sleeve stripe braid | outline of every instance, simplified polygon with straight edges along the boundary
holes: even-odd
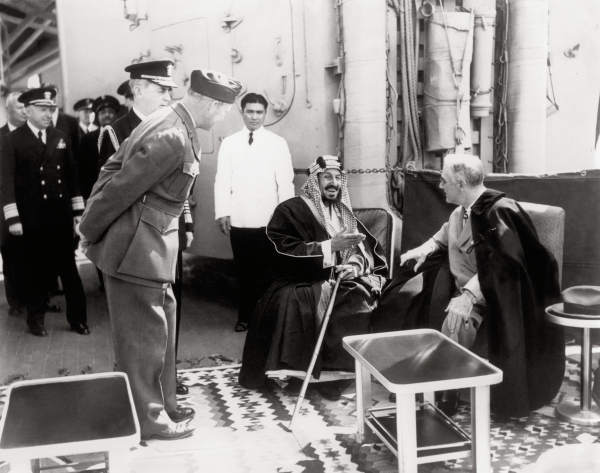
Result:
[[[16,203],[12,203],[5,206],[3,208],[5,219],[8,220],[12,218],[17,218],[20,216],[19,215]]]
[[[194,232],[194,227],[190,206],[188,201],[186,200],[184,203],[183,209],[184,217],[186,232]]]
[[[72,203],[72,207],[74,211],[83,210],[85,209],[83,197],[79,196],[78,197],[74,197],[71,199]]]

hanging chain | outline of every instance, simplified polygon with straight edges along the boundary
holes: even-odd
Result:
[[[509,17],[508,0],[504,0],[504,6],[502,9],[504,12],[504,28],[502,40],[502,48],[499,59],[500,69],[498,76],[498,87],[496,92],[499,96],[497,114],[495,118],[497,129],[496,137],[494,141],[495,146],[494,153],[494,172],[507,173],[509,161],[508,158],[508,132],[507,128],[508,114],[507,98],[508,84],[508,27]]]

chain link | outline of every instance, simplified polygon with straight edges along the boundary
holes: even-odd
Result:
[[[406,170],[406,169],[399,167],[394,167],[386,166],[386,168],[382,168],[360,169],[354,169],[346,170],[347,173],[352,174],[362,174],[367,173],[365,174],[375,173],[398,172],[402,172]]]

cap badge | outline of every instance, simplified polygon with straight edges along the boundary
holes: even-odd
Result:
[[[50,91],[46,91],[45,93],[44,91],[44,96],[46,100],[51,100],[52,96],[52,93]]]
[[[167,70],[167,75],[170,76],[172,75],[173,66],[174,65],[170,64],[169,65],[168,64],[166,68]]]

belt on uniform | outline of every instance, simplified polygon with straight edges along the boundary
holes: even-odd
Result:
[[[137,200],[155,209],[172,215],[178,217],[182,214],[183,206],[184,202],[178,203],[174,203],[168,202],[152,194],[145,194]]]

